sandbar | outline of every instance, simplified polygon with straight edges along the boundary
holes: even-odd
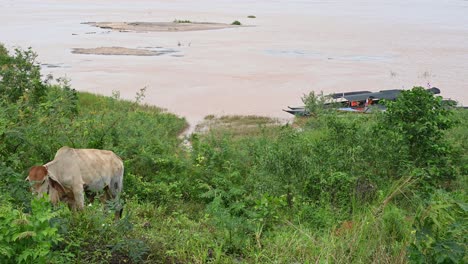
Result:
[[[82,24],[86,24],[104,29],[110,29],[115,31],[126,32],[175,32],[192,31],[211,30],[228,28],[239,27],[241,26],[237,25],[233,25],[221,23],[203,22],[177,23],[179,22],[85,22]]]
[[[97,48],[76,48],[72,49],[72,53],[76,54],[109,55],[116,55],[139,56],[158,56],[170,53],[177,52],[173,50],[155,50],[143,49],[139,49],[120,47],[99,47]]]

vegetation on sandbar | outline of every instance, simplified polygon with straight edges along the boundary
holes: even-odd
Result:
[[[188,20],[182,20],[174,19],[173,23],[192,23],[192,21]]]

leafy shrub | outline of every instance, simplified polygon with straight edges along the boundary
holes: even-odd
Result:
[[[12,208],[11,204],[7,203],[0,204],[0,257],[3,263],[44,263],[52,257],[52,247],[63,240],[56,227],[49,224],[51,220],[59,215],[59,211],[53,211],[47,197],[40,199],[33,199],[31,202],[31,213],[27,214],[17,209]]]
[[[405,216],[403,210],[402,210],[392,204],[391,206],[386,207],[382,217],[383,223],[383,231],[385,235],[390,241],[395,242],[399,242],[403,240],[407,237],[410,232],[410,222]]]
[[[310,161],[309,155],[311,147],[302,135],[290,127],[283,127],[278,139],[267,145],[262,156],[259,157],[261,169],[267,171],[268,175],[273,181],[267,181],[274,185],[269,187],[273,194],[278,196],[285,195],[289,207],[293,207],[293,200],[298,194],[302,193],[307,184]]]
[[[244,205],[240,202],[227,207],[224,203],[220,196],[216,196],[213,200],[207,207],[207,213],[211,216],[210,221],[218,230],[218,237],[222,239],[223,251],[229,254],[238,255],[242,253],[244,249],[250,246],[253,242],[254,227],[249,223],[244,215],[239,215],[238,211],[245,210]]]
[[[96,200],[94,204],[89,204],[84,210],[65,218],[61,219],[61,231],[64,242],[61,246],[60,250],[64,250],[75,252],[75,259],[81,263],[93,263],[105,261],[110,261],[115,258],[120,258],[123,260],[138,262],[146,257],[148,248],[143,240],[132,237],[134,226],[130,220],[132,216],[128,210],[124,209],[126,213],[124,218],[120,219],[119,221],[115,221],[112,211],[101,204]]]
[[[40,67],[36,62],[37,54],[33,52],[31,48],[27,50],[15,49],[15,55],[10,56],[4,47],[0,43],[0,97],[5,99],[10,102],[17,102],[22,96],[26,96],[30,100],[36,103],[39,102],[40,98],[45,95],[46,87],[42,82],[40,78]]]
[[[307,115],[317,116],[323,113],[326,109],[323,104],[327,101],[327,96],[324,95],[323,92],[317,94],[313,91],[312,90],[309,94],[305,95],[301,98],[304,104],[307,111]]]
[[[403,91],[395,102],[386,102],[387,110],[384,115],[385,117],[384,127],[394,132],[401,136],[400,145],[405,148],[408,154],[407,159],[414,161],[416,166],[421,168],[431,167],[435,175],[433,176],[448,178],[454,178],[453,171],[442,170],[449,167],[447,163],[447,156],[450,151],[450,146],[446,144],[443,138],[445,130],[449,129],[453,125],[453,121],[450,117],[452,113],[442,102],[441,96],[435,96],[430,92],[421,87],[415,87],[411,90],[407,91]]]
[[[415,232],[412,243],[409,247],[409,257],[412,262],[417,263],[466,263],[466,256],[468,241],[466,234],[468,227],[466,219],[468,215],[468,207],[466,202],[460,201],[448,193],[440,190],[436,191],[425,207],[419,212],[415,220]]]
[[[236,20],[237,21],[232,22],[231,25],[242,25],[241,22],[240,22]]]
[[[320,181],[317,186],[320,190],[320,196],[323,201],[329,201],[333,206],[340,207],[344,207],[351,204],[353,197],[357,178],[342,172],[334,172],[333,174],[320,176]]]

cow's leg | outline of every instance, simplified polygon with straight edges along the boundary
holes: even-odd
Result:
[[[84,193],[83,186],[79,186],[78,188],[74,189],[73,188],[73,193],[75,201],[76,208],[80,210],[84,208]]]
[[[116,199],[116,198],[110,189],[109,186],[107,186],[104,188],[104,192],[103,196],[105,197],[105,200]],[[119,205],[117,209],[116,207],[115,210],[115,220],[119,220],[122,216],[123,212],[123,208],[118,208],[120,207]]]
[[[69,200],[68,202],[67,200],[69,209],[73,211],[73,212],[77,210],[76,203],[73,199],[73,201]]]
[[[68,193],[64,196],[63,201],[66,201],[70,210],[75,211],[76,211],[76,204],[75,199],[72,193]]]

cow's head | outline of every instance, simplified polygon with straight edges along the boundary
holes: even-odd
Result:
[[[29,170],[29,174],[26,180],[30,183],[32,194],[37,194],[41,196],[42,196],[42,194],[47,192],[49,182],[48,181],[48,176],[47,178],[48,173],[47,169],[43,166],[34,166]]]
[[[58,202],[66,193],[64,187],[57,181],[50,177],[47,168],[44,166],[33,166],[30,170],[27,178],[25,180],[30,182],[32,192],[40,197],[41,197],[46,193],[50,195],[50,200],[54,203]]]

